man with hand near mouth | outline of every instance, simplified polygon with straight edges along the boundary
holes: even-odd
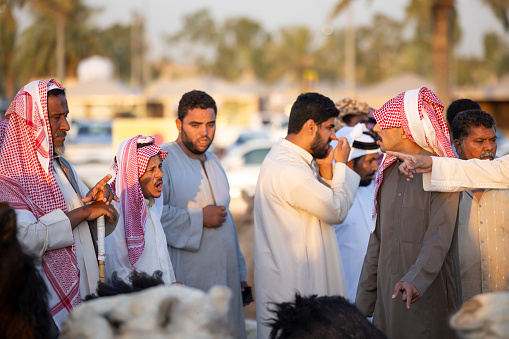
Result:
[[[509,260],[505,258],[509,247],[506,240],[507,233],[503,230],[509,228],[509,215],[505,213],[509,200],[509,189],[477,189],[466,191],[463,195],[459,209],[458,239],[459,245],[460,271],[463,301],[465,302],[477,294],[501,291],[507,291],[509,286],[506,276],[509,269]],[[497,150],[496,135],[496,123],[494,118],[488,113],[479,109],[474,109],[459,113],[453,121],[452,128],[454,142],[459,158],[463,160],[477,159],[493,161]]]
[[[115,169],[116,176],[111,186],[120,200],[116,205],[120,213],[119,221],[116,229],[110,236],[105,239],[106,261],[106,276],[110,277],[115,271],[121,279],[127,280],[133,270],[146,272],[150,275],[157,270],[162,271],[162,278],[167,286],[175,281],[174,272],[167,248],[166,240],[160,220],[162,204],[156,204],[155,199],[161,196],[163,185],[162,163],[167,154],[154,141],[152,137],[139,135],[120,143],[116,156]]]
[[[176,124],[179,134],[176,141],[161,145],[172,160],[163,162],[163,170],[165,179],[163,195],[164,201],[163,211],[161,219],[177,280],[188,286],[207,291],[214,285],[228,286],[232,292],[228,313],[231,332],[234,338],[242,338],[246,337],[243,309],[242,291],[247,287],[245,262],[239,246],[235,223],[229,209],[230,198],[228,180],[218,158],[212,153],[207,151],[215,137],[217,107],[213,98],[205,92],[194,90],[183,95],[179,103]]]
[[[378,167],[377,161],[380,156],[381,152],[373,135],[369,132],[364,123],[360,123],[353,127],[346,126],[336,131],[336,137],[346,137],[351,146],[351,150],[348,159],[347,166],[358,174],[361,178],[357,192],[353,203],[344,222],[334,226],[343,265],[348,293],[348,299],[353,303],[355,300],[359,278],[368,244],[370,235],[374,229],[374,224],[372,220],[374,181]],[[334,140],[331,144],[335,144]]]

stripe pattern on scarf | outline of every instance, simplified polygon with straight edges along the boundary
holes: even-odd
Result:
[[[437,156],[446,157],[456,157],[450,144],[449,133],[442,113],[444,108],[438,97],[430,90],[424,86],[417,89],[403,92],[383,105],[380,109],[373,112],[375,118],[381,129],[385,129],[402,127],[408,139],[416,143],[422,148],[432,153]],[[397,160],[395,157],[384,154],[383,163],[379,166],[374,193],[374,211],[372,216],[374,221],[376,219],[377,209],[377,197],[378,191],[382,183],[384,170],[391,166]]]
[[[112,190],[120,198],[120,214],[123,218],[124,222],[125,235],[129,259],[130,264],[133,268],[143,252],[145,245],[144,237],[147,214],[147,210],[139,179],[145,172],[151,157],[159,154],[162,162],[168,153],[154,143],[154,139],[149,136],[138,135],[138,136],[122,141],[119,146],[116,156],[116,162],[114,167],[115,173],[115,178],[111,185]],[[137,143],[152,143],[154,144],[137,149]]]
[[[53,175],[53,148],[47,106],[47,92],[50,85],[55,87],[62,88],[54,79],[31,82],[20,90],[7,110],[6,115],[0,126],[1,145],[0,154],[0,200],[9,202],[13,208],[29,210],[37,219],[57,209],[67,212],[66,203]],[[79,290],[79,272],[74,243],[68,247],[45,252],[42,257],[42,265],[46,276],[57,296],[59,301],[53,305],[49,305],[52,316],[56,316],[59,312],[68,312],[81,302]]]

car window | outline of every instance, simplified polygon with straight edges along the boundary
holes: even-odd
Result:
[[[249,152],[244,155],[244,162],[246,165],[253,164],[261,164],[266,156],[270,150],[270,148],[263,148],[265,149],[260,149],[254,150]]]

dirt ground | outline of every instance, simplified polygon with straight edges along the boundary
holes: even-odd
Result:
[[[250,205],[244,213],[233,215],[237,228],[240,247],[246,262],[248,285],[253,287],[253,294],[256,299],[254,284],[254,270],[253,245],[254,233],[252,201],[250,201]],[[254,302],[244,308],[244,314],[246,319],[256,319],[256,304]]]

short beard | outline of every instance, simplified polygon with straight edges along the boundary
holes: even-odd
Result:
[[[181,127],[181,140],[184,146],[192,153],[197,155],[201,155],[205,153],[208,150],[212,143],[214,136],[212,138],[209,143],[207,147],[204,151],[197,149],[192,141],[187,135],[185,131],[184,132],[183,127]]]
[[[313,156],[316,159],[323,159],[327,157],[329,153],[329,144],[330,140],[326,143],[322,143],[318,133],[317,133],[314,138],[310,148]]]
[[[53,149],[54,156],[60,157],[64,155],[65,151],[65,146],[63,145],[64,146],[54,147],[54,151]]]
[[[364,186],[362,187],[368,186],[370,185],[373,179],[363,179],[365,180],[360,180],[359,186]]]

